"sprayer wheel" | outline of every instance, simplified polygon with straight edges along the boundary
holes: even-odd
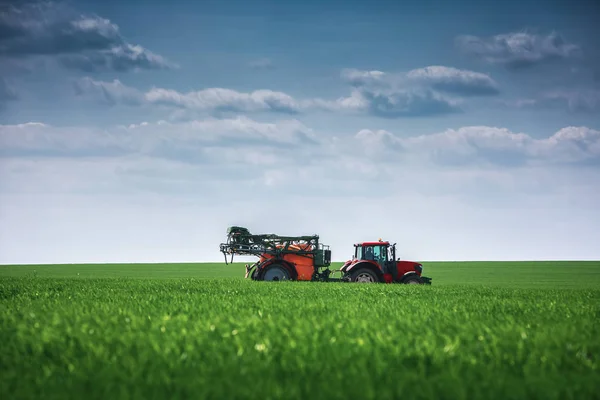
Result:
[[[291,275],[288,269],[284,266],[280,264],[272,264],[267,266],[262,270],[260,274],[259,279],[265,281],[278,281],[291,280]]]

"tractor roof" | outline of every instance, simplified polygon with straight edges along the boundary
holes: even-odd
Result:
[[[354,246],[365,246],[382,245],[387,245],[391,244],[387,241],[383,241],[379,240],[380,241],[365,242],[359,243]]]

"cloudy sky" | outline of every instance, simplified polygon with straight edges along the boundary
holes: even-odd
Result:
[[[59,2],[14,1],[0,3],[0,263],[221,261],[218,247],[230,225],[242,225],[257,233],[318,234],[331,247],[336,261],[350,257],[353,242],[382,238],[398,243],[400,257],[421,260],[600,259],[600,52],[599,7],[590,1],[447,2],[335,1],[188,1],[152,2],[107,0]]]

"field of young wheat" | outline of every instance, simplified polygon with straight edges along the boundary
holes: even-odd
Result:
[[[185,398],[348,399],[434,398],[439,399],[572,399],[597,398],[600,391],[600,263],[425,263],[426,275],[433,278],[433,286],[292,282],[258,282],[243,280],[243,267],[209,264],[25,266],[0,266],[0,399],[52,398],[121,399]]]

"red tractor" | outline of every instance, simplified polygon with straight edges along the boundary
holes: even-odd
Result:
[[[431,284],[431,278],[422,276],[423,266],[417,262],[396,259],[396,245],[380,239],[378,242],[366,242],[355,244],[355,252],[353,258],[345,262],[340,269],[343,275],[343,279],[353,282],[378,283]]]

